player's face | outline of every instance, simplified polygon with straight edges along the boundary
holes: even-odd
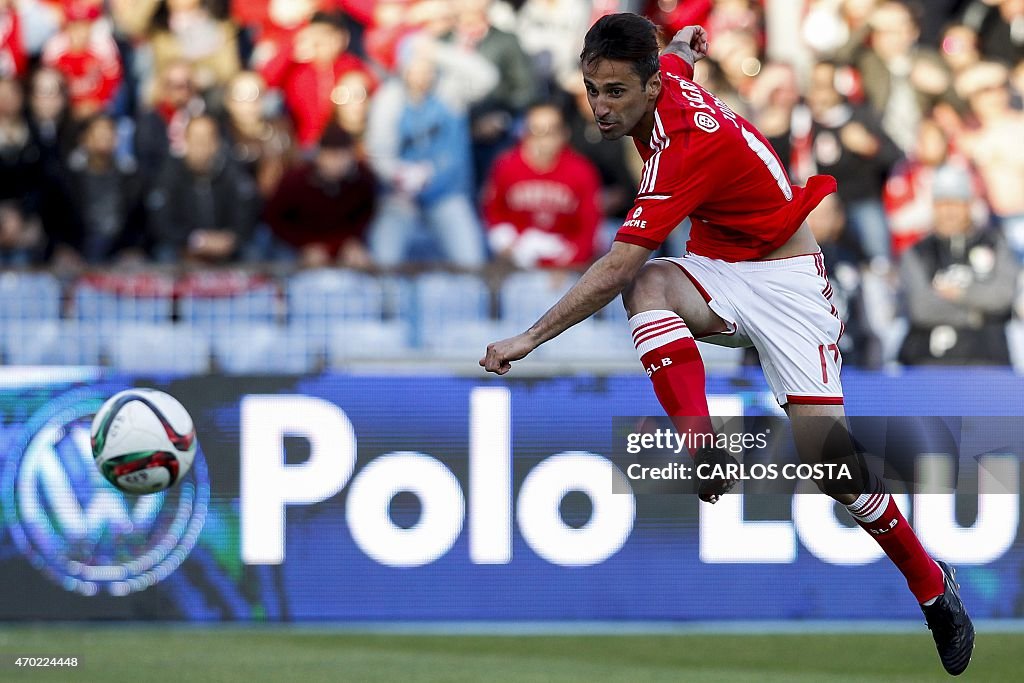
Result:
[[[588,100],[602,137],[606,140],[614,140],[631,134],[648,112],[652,110],[661,88],[660,74],[655,74],[644,84],[629,62],[615,60],[599,59],[584,65],[583,71]]]

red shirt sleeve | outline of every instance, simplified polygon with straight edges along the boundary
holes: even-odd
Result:
[[[699,206],[704,202],[711,189],[710,179],[717,176],[707,170],[701,160],[701,154],[681,149],[683,141],[674,141],[658,151],[644,164],[640,191],[623,225],[617,233],[616,240],[655,250],[660,246],[674,229]]]
[[[678,55],[671,53],[663,53],[660,58],[660,61],[662,69],[680,75],[689,80],[692,80],[694,75],[694,68],[688,62]]]

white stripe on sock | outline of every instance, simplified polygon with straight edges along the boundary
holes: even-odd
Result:
[[[667,310],[653,310],[640,313],[628,319],[638,353],[641,358],[649,352],[674,341],[693,337],[685,323],[675,312]]]
[[[875,475],[871,474],[868,481],[868,492],[862,494],[851,504],[846,507],[856,520],[867,523],[873,522],[880,518],[888,506],[891,497],[881,482]]]

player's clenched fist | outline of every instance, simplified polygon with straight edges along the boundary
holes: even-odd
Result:
[[[488,371],[500,375],[506,374],[511,368],[511,362],[522,359],[532,351],[536,345],[528,334],[525,333],[488,345],[485,355],[478,363]]]
[[[708,39],[706,30],[702,26],[696,25],[691,26],[687,26],[679,30],[672,39],[672,43],[681,43],[690,47],[693,53],[695,63],[708,55]]]

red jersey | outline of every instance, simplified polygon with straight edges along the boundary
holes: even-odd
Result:
[[[332,118],[335,106],[332,100],[332,93],[339,79],[348,72],[358,70],[366,74],[372,85],[376,85],[375,78],[367,65],[355,55],[346,52],[341,54],[333,65],[321,66],[308,62],[296,62],[293,57],[294,43],[290,41],[279,46],[277,53],[261,70],[268,84],[283,91],[284,99],[295,123],[298,140],[303,147],[310,147],[316,144]]]
[[[93,34],[87,51],[81,52],[72,52],[67,34],[62,33],[56,35],[46,43],[42,57],[43,63],[58,70],[67,81],[69,96],[72,106],[88,102],[96,102],[103,106],[108,105],[113,98],[121,81],[122,73],[119,51],[113,39],[108,36]]]
[[[21,31],[18,12],[12,8],[0,11],[0,76],[7,77],[20,77],[24,75],[27,68],[28,58],[22,40]]]
[[[501,155],[496,161],[484,192],[483,211],[493,243],[495,230],[507,234],[504,238],[512,248],[530,249],[531,244],[550,246],[547,250],[542,249],[532,261],[542,267],[586,265],[592,260],[594,242],[601,215],[599,205],[600,180],[598,172],[589,160],[568,148],[563,149],[552,169],[543,172],[535,170],[526,163],[520,146]],[[538,231],[552,237],[557,237],[559,241],[530,239],[530,231]]]
[[[692,81],[693,68],[677,55],[666,54],[661,57],[662,90],[655,111],[655,123],[649,143],[633,140],[645,162],[641,183],[635,204],[615,240],[655,250],[687,215],[692,221],[688,252],[731,262],[761,259],[785,243],[800,227],[808,214],[824,197],[836,190],[836,180],[830,176],[813,176],[804,188],[792,186],[781,161],[762,134],[715,96]]]

